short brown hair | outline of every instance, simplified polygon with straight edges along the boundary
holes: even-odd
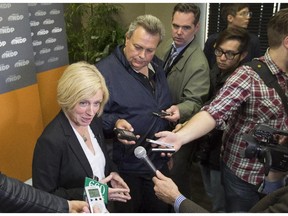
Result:
[[[276,48],[280,46],[283,40],[288,34],[288,8],[286,8],[279,11],[272,17],[268,23],[267,28],[268,43],[271,48]]]
[[[221,6],[221,16],[223,20],[223,21],[227,22],[227,19],[228,15],[231,15],[235,17],[237,13],[238,12],[243,9],[245,8],[249,8],[249,4],[245,3],[222,3]]]
[[[187,13],[193,13],[195,18],[194,23],[195,26],[199,21],[201,13],[200,8],[196,5],[192,3],[179,3],[175,5],[172,15],[172,19],[173,17],[176,12]]]

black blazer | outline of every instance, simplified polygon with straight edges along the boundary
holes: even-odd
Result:
[[[37,141],[34,151],[32,170],[32,178],[33,186],[37,188],[54,194],[69,200],[72,199],[83,200],[84,185],[85,177],[93,178],[93,173],[88,160],[67,118],[61,110],[59,113],[44,130],[42,134]],[[116,169],[108,155],[104,139],[102,128],[102,122],[101,118],[97,118],[95,117],[90,126],[103,152],[106,159],[105,174],[106,176],[112,171],[116,171]]]

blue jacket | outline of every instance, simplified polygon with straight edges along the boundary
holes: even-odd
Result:
[[[104,110],[103,117],[103,125],[104,133],[110,137],[113,133],[113,129],[117,120],[120,119],[125,119],[133,126],[135,134],[141,135],[140,141],[144,140],[141,144],[146,148],[148,156],[157,168],[160,169],[163,164],[167,162],[167,158],[161,158],[159,153],[149,152],[151,145],[145,142],[144,138],[154,138],[154,134],[160,131],[169,129],[169,122],[152,114],[154,112],[164,110],[170,107],[172,103],[171,97],[163,68],[163,62],[155,56],[152,60],[151,63],[155,71],[155,81],[156,85],[154,95],[143,85],[135,72],[130,66],[123,52],[123,46],[118,46],[113,53],[96,64],[96,66],[104,76],[109,90],[110,96],[109,100]],[[147,166],[142,164],[144,163],[134,156],[133,150],[136,146],[124,145],[115,139],[113,143],[113,157],[114,161],[118,166],[120,172],[133,172],[144,173],[151,172]]]

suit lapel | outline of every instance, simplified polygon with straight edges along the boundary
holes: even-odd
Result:
[[[60,122],[63,128],[64,133],[68,143],[72,151],[85,171],[88,177],[93,177],[93,174],[92,169],[88,160],[77,138],[67,118],[63,112],[61,110],[61,114],[60,116],[61,120]]]
[[[185,65],[188,58],[193,54],[196,49],[196,48],[197,43],[193,43],[193,42],[194,41],[190,42],[190,44],[185,47],[179,54],[169,69],[171,70],[173,66],[177,63],[177,65],[176,66],[179,71],[183,71],[182,70]]]
[[[166,73],[167,75],[170,72],[174,65],[176,65],[179,70],[181,71],[184,66],[185,66],[186,60],[194,51],[195,50],[195,46],[193,46],[193,41],[195,40],[192,40],[177,56],[174,60],[172,64],[167,68]],[[165,60],[169,55],[169,52],[167,52],[165,56]],[[171,43],[170,46],[171,48]],[[168,49],[170,50],[169,47]]]

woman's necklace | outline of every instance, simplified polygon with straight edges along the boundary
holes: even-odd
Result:
[[[87,142],[88,139],[87,138],[85,135],[86,134],[83,134],[81,135],[85,143],[86,142]]]
[[[86,134],[87,131],[89,135],[89,133],[84,127],[81,131],[78,127],[78,132],[81,136],[85,143],[86,142],[88,141],[88,137],[86,136],[87,132]]]

